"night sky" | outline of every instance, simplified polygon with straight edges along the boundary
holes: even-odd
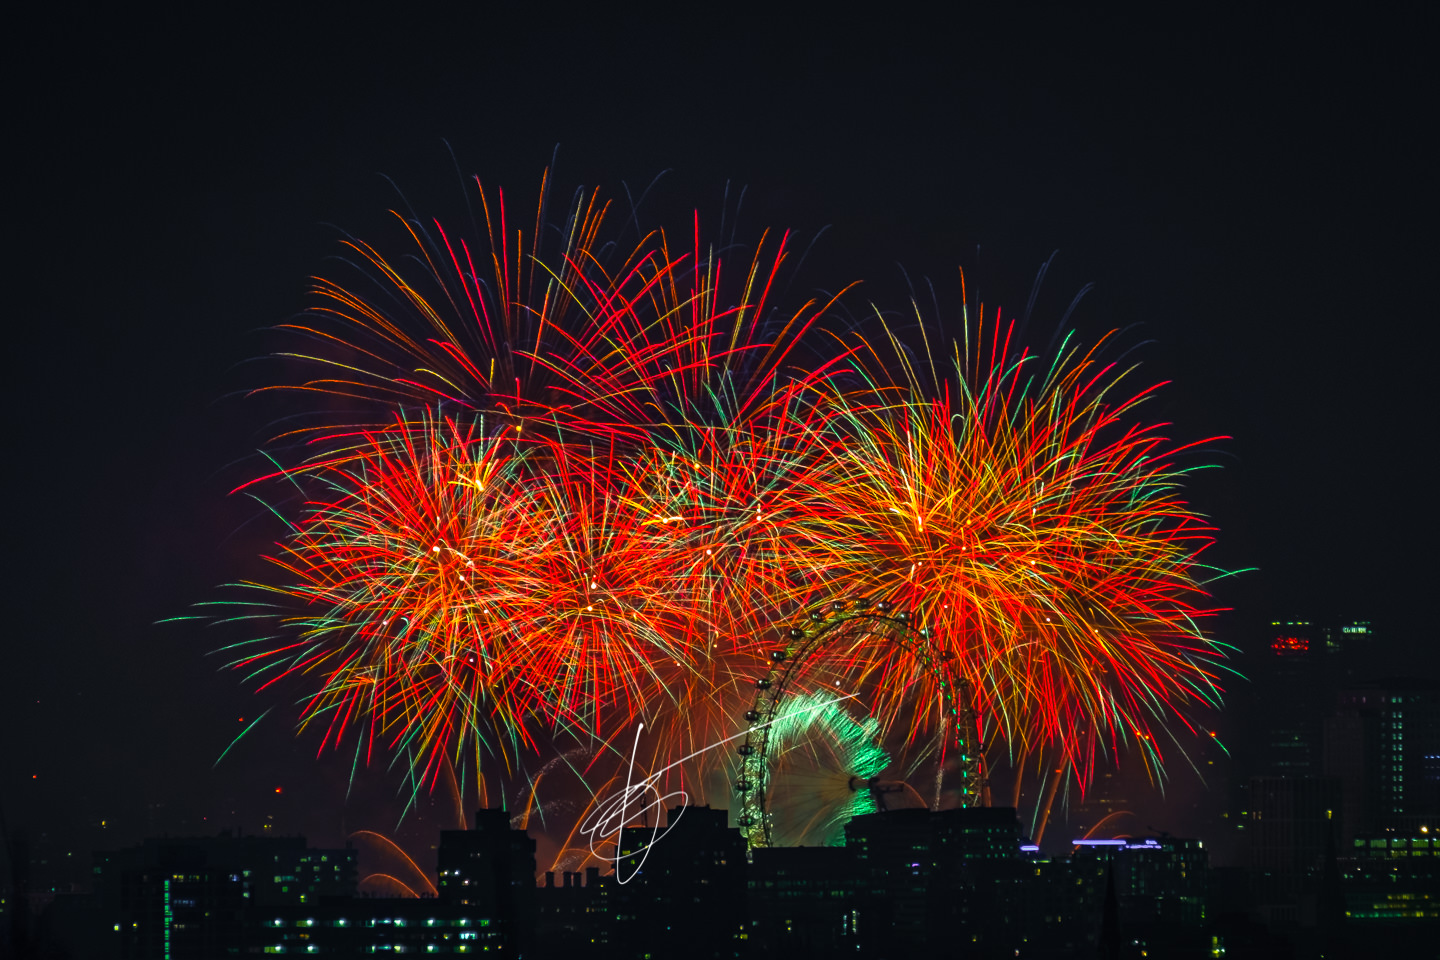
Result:
[[[155,20],[143,12],[47,24],[25,43],[33,65],[11,93],[19,124],[11,280],[11,617],[4,639],[0,805],[56,859],[151,836],[277,825],[332,845],[357,826],[394,827],[398,777],[372,769],[346,798],[347,759],[314,760],[316,741],[267,720],[216,769],[211,764],[244,724],[272,703],[218,670],[218,633],[158,624],[250,573],[276,533],[254,501],[226,493],[252,475],[278,406],[242,396],[275,375],[265,330],[303,310],[308,279],[338,250],[338,229],[394,240],[385,211],[401,203],[457,223],[466,211],[455,165],[529,204],[558,144],[557,183],[640,193],[661,171],[656,211],[699,209],[709,220],[744,186],[743,229],[794,228],[800,249],[827,225],[796,282],[819,290],[863,279],[860,297],[903,308],[907,282],[932,278],[942,310],[959,308],[958,266],[988,305],[1019,315],[1042,263],[1059,250],[1040,290],[1028,337],[1041,348],[1076,291],[1094,282],[1072,322],[1089,339],[1119,327],[1148,381],[1173,381],[1145,412],[1185,442],[1221,435],[1189,497],[1219,524],[1218,566],[1259,569],[1218,586],[1220,639],[1251,647],[1273,617],[1370,617],[1383,633],[1376,669],[1437,671],[1426,607],[1432,593],[1434,324],[1430,234],[1434,68],[1421,28],[1403,15],[1356,24],[1301,10],[1150,20],[1053,12],[1007,23],[967,13],[950,19],[785,20],[709,5],[674,19],[573,18],[549,7],[462,15],[289,14],[285,20]],[[429,838],[434,813],[423,807],[404,830]]]

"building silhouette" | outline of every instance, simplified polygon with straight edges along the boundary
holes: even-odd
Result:
[[[93,896],[97,912],[109,920],[109,930],[99,929],[99,940],[112,955],[125,958],[220,956],[237,943],[244,950],[259,942],[260,933],[252,919],[261,912],[314,906],[323,898],[346,895],[355,889],[357,856],[351,849],[319,850],[308,848],[303,838],[223,836],[219,837],[147,840],[137,847],[95,855]]]
[[[617,947],[638,956],[704,958],[738,958],[748,935],[745,906],[748,863],[746,844],[738,829],[728,826],[728,812],[702,805],[669,808],[665,827],[628,827],[621,829],[615,877],[609,896],[621,918],[617,926]]]
[[[509,815],[504,809],[481,809],[476,811],[473,829],[462,831],[441,831],[437,857],[437,897],[442,904],[461,908],[456,916],[492,920],[518,952],[524,953],[531,945],[535,908],[536,843],[525,831],[511,828]]]
[[[343,957],[403,954],[638,960],[836,956],[897,960],[921,953],[975,958],[1279,956],[1294,946],[1350,955],[1418,955],[1440,941],[1440,846],[1427,824],[1411,834],[1384,832],[1336,844],[1333,778],[1263,777],[1256,835],[1276,839],[1259,850],[1256,872],[1229,870],[1217,884],[1202,840],[1168,837],[1075,840],[1068,855],[1048,857],[1022,837],[1014,809],[892,810],[855,817],[846,825],[844,846],[758,849],[750,855],[722,809],[672,807],[663,826],[627,826],[617,834],[619,869],[596,866],[535,880],[535,842],[502,811],[479,810],[472,830],[442,832],[436,854],[437,896],[416,898],[356,896],[354,851],[312,849],[301,838],[231,837],[151,840],[131,848],[96,855],[94,892],[56,899],[39,926],[51,957],[200,958],[280,954]],[[1278,922],[1270,927],[1216,911],[1217,904],[1255,901],[1255,890],[1265,891]]]
[[[1409,834],[1440,819],[1440,683],[1432,679],[1389,678],[1356,685],[1343,690],[1325,725],[1325,772],[1341,781],[1345,845],[1357,835],[1393,831]]]
[[[66,902],[77,917],[55,937],[76,957],[161,958],[177,960],[260,954],[292,954],[355,957],[386,953],[523,955],[534,928],[534,841],[522,831],[511,830],[505,812],[481,810],[474,831],[443,831],[437,855],[438,898],[376,898],[356,896],[356,851],[309,848],[303,838],[221,836],[205,838],[149,840],[134,848],[95,854],[94,889],[86,901]]]

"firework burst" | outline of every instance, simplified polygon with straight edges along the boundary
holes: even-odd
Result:
[[[880,743],[880,723],[872,718],[857,719],[835,694],[822,690],[789,698],[772,724],[770,753],[776,790],[770,805],[776,823],[774,840],[778,846],[833,845],[843,842],[843,826],[854,816],[877,811],[877,779],[890,763],[890,758]]]
[[[236,667],[326,679],[301,714],[305,726],[329,713],[328,743],[362,719],[397,732],[391,745],[435,750],[465,729],[503,731],[515,746],[531,743],[530,726],[569,728],[602,737],[637,719],[719,731],[726,690],[737,685],[790,570],[777,534],[783,493],[795,464],[797,396],[828,375],[824,364],[796,377],[785,366],[829,303],[810,303],[784,315],[769,302],[787,250],[785,237],[737,253],[735,266],[702,239],[697,218],[683,247],[656,231],[625,253],[601,233],[607,207],[595,194],[578,193],[561,224],[546,225],[543,200],[529,239],[508,221],[503,197],[481,190],[485,232],[473,245],[435,224],[402,219],[413,253],[394,261],[357,239],[346,240],[359,283],[317,280],[318,303],[301,324],[287,326],[321,348],[285,356],[319,366],[326,375],[289,387],[418,409],[371,428],[326,424],[307,430],[305,456],[274,474],[323,495],[308,505],[277,557],[288,582],[263,588],[303,606],[278,635],[244,646]]]
[[[246,583],[272,599],[243,607],[249,617],[270,615],[279,621],[277,634],[236,645],[231,665],[262,681],[262,689],[287,678],[301,678],[314,690],[301,707],[301,726],[324,725],[321,747],[339,745],[351,731],[358,732],[357,754],[369,759],[376,745],[407,756],[434,781],[445,757],[509,743],[509,751],[531,742],[528,721],[562,719],[565,702],[536,675],[519,667],[538,656],[533,559],[535,517],[547,505],[546,482],[557,459],[547,443],[519,439],[512,430],[486,435],[482,424],[422,417],[361,438],[333,461],[307,464],[299,478],[321,494],[312,498],[273,562],[284,573],[279,583]]]
[[[1217,706],[1219,649],[1196,625],[1208,613],[1199,555],[1211,542],[1212,529],[1178,496],[1185,473],[1159,426],[1134,422],[1138,407],[1151,391],[1126,392],[1121,372],[1067,342],[1049,366],[1009,343],[1010,330],[995,323],[979,345],[955,346],[952,378],[927,397],[914,377],[888,388],[835,397],[827,427],[837,522],[826,540],[813,543],[832,583],[918,611],[942,657],[955,663],[970,686],[990,736],[1019,752],[1054,744],[1085,782],[1093,770],[1097,748],[1138,741],[1158,764],[1155,730],[1193,705]],[[941,700],[932,688],[908,714],[899,692],[934,686],[935,680],[900,646],[846,650],[876,691],[878,713],[915,730],[935,725]]]
[[[834,747],[823,768],[867,780],[864,744],[929,742],[959,715],[980,717],[987,740],[1020,754],[1057,752],[1084,783],[1101,753],[1139,742],[1158,766],[1156,734],[1191,707],[1218,704],[1218,648],[1198,627],[1208,613],[1201,556],[1213,531],[1180,497],[1182,450],[1137,417],[1151,390],[1129,391],[1126,374],[1066,340],[1049,362],[1016,347],[1002,323],[968,323],[942,378],[928,348],[917,360],[893,338],[847,345],[817,336],[833,298],[782,310],[775,305],[788,237],[722,250],[702,238],[697,217],[681,235],[655,231],[624,245],[605,231],[608,207],[597,192],[578,192],[557,221],[547,220],[544,183],[539,212],[520,226],[508,216],[503,193],[477,192],[484,228],[471,240],[401,217],[409,254],[393,259],[357,239],[346,240],[353,277],[316,280],[316,305],[289,330],[311,346],[284,354],[320,372],[278,388],[335,394],[361,403],[360,427],[311,418],[303,454],[278,471],[307,501],[274,558],[280,577],[240,615],[272,618],[273,634],[232,647],[233,664],[266,686],[288,680],[305,688],[300,725],[322,728],[321,749],[354,739],[357,761],[381,746],[431,786],[450,764],[494,750],[506,760],[557,731],[604,744],[638,721],[654,730],[657,767],[732,735],[767,665],[774,626],[819,603],[859,596],[914,613],[917,643],[898,643],[867,629],[840,630],[807,667],[814,682],[859,691],[875,721],[822,711],[807,729]],[[715,753],[675,774],[699,785],[729,764]],[[842,819],[836,793],[810,785],[824,800],[823,833]]]

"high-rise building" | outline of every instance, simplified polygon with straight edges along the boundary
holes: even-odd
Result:
[[[1410,834],[1390,831],[1377,835],[1355,837],[1338,863],[1338,870],[1347,938],[1352,945],[1375,947],[1384,944],[1384,956],[1435,956],[1440,945],[1440,830],[1428,824]],[[1367,955],[1357,950],[1353,955]]]
[[[431,897],[413,898],[343,898],[327,898],[311,906],[278,908],[253,914],[249,935],[250,953],[359,957],[391,954],[516,956],[521,953],[515,942],[515,924],[506,918],[487,916],[470,905],[443,902]],[[174,960],[191,956],[207,958],[225,953],[176,954]]]
[[[535,908],[536,843],[525,830],[511,829],[509,813],[502,809],[479,809],[472,830],[441,831],[437,854],[438,898],[445,903],[463,906],[479,916],[497,919],[506,925],[505,934],[512,937],[522,953],[532,928]]]
[[[1363,663],[1366,655],[1372,653],[1377,636],[1373,622],[1366,620],[1352,620],[1326,624],[1320,629],[1326,655],[1340,664],[1343,671],[1352,672]]]
[[[864,881],[856,869],[855,850],[845,847],[775,847],[755,849],[749,871],[749,938],[753,951],[776,956],[854,954],[860,942],[860,901],[867,891]]]
[[[1050,869],[1052,879],[1062,879],[1060,905],[1051,907],[1058,915],[1073,918],[1102,914],[1106,887],[1113,881],[1117,902],[1117,921],[1127,943],[1141,948],[1138,955],[1163,956],[1184,955],[1201,941],[1201,932],[1207,920],[1209,862],[1203,841],[1162,836],[1139,839],[1075,839],[1075,852],[1063,870]]]
[[[222,955],[229,946],[258,942],[252,921],[259,910],[307,909],[323,899],[354,894],[356,878],[356,853],[350,849],[321,850],[308,848],[303,838],[221,836],[217,837],[148,840],[138,847],[95,854],[94,895],[97,915],[108,918],[107,951],[119,957],[204,957]]]
[[[562,883],[557,885],[555,872],[546,872],[544,885],[537,893],[536,948],[540,957],[557,957],[590,954],[610,955],[617,922],[615,900],[611,895],[616,885],[613,877],[601,877],[599,867],[587,867],[583,875],[579,872],[562,871]]]
[[[1312,911],[1327,852],[1336,848],[1341,797],[1340,782],[1333,777],[1257,777],[1250,779],[1248,820],[1249,856],[1252,901],[1258,913],[1281,923],[1298,923],[1308,918],[1302,913],[1302,901],[1308,896]]]
[[[1115,853],[1115,875],[1124,918],[1131,923],[1176,924],[1192,928],[1198,927],[1206,920],[1205,908],[1207,896],[1208,858],[1203,841],[1168,837],[1129,841]]]
[[[1340,693],[1336,710],[1326,721],[1325,771],[1341,780],[1345,818],[1345,847],[1357,835],[1393,831],[1409,834],[1422,825],[1433,826],[1440,818],[1440,682],[1428,679],[1396,678],[1354,686]]]
[[[1020,917],[1015,900],[1025,868],[1021,853],[1020,827],[1015,808],[958,808],[937,813],[922,809],[906,809],[856,816],[845,826],[846,848],[854,851],[856,869],[868,893],[859,912],[860,938],[867,946],[883,942],[914,945],[953,941],[966,944],[970,952],[990,953],[1015,941]]]
[[[1259,702],[1258,716],[1264,739],[1260,767],[1251,772],[1263,776],[1295,776],[1320,775],[1322,766],[1322,722],[1334,706],[1337,693],[1362,679],[1378,636],[1371,621],[1355,620],[1323,623],[1301,620],[1271,622],[1266,647],[1255,663],[1252,690]]]
[[[1319,775],[1322,770],[1322,733],[1323,717],[1332,699],[1338,661],[1327,652],[1323,630],[1308,621],[1293,620],[1272,622],[1268,647],[1257,666],[1253,680],[1258,703],[1256,728],[1261,737],[1253,771],[1256,775],[1272,777],[1302,777]]]
[[[627,827],[622,829],[611,901],[619,919],[617,929],[618,951],[623,955],[687,956],[697,958],[729,958],[739,956],[747,933],[745,910],[747,857],[745,840],[736,828],[728,827],[728,812],[706,806],[671,807],[664,827]]]
[[[1440,830],[1426,826],[1426,831],[1408,835],[1396,833],[1355,838],[1341,867],[1345,882],[1346,908],[1349,916],[1357,920],[1417,920],[1440,921]]]

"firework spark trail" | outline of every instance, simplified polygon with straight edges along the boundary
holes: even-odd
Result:
[[[655,664],[667,662],[686,670],[693,668],[695,652],[685,641],[684,611],[671,599],[677,552],[663,531],[637,522],[629,508],[613,495],[599,459],[560,452],[554,482],[542,485],[523,536],[529,577],[524,629],[531,640],[523,668],[543,683],[555,705],[555,718],[571,718],[583,731],[601,737],[634,720],[656,695],[670,699]]]
[[[374,843],[377,849],[387,856],[396,856],[409,868],[412,878],[419,879],[428,890],[429,896],[435,896],[437,892],[435,885],[410,855],[403,850],[394,840],[378,832],[364,829],[351,832],[349,839],[361,839]],[[419,896],[410,885],[387,873],[374,873],[361,880],[361,884],[372,878],[385,878],[401,886],[408,891],[411,897]]]
[[[1067,345],[1048,371],[1009,344],[1010,331],[995,323],[987,348],[954,357],[955,378],[927,397],[915,379],[834,398],[824,436],[816,441],[830,450],[838,522],[810,547],[823,555],[830,582],[917,610],[946,655],[955,658],[976,692],[977,707],[1001,740],[1017,751],[1056,743],[1084,784],[1093,772],[1097,748],[1138,742],[1156,765],[1162,759],[1153,730],[1192,705],[1218,704],[1217,648],[1195,626],[1207,613],[1199,558],[1214,532],[1177,495],[1185,473],[1174,465],[1177,452],[1154,427],[1133,424],[1135,409],[1151,391],[1125,394],[1122,373]],[[927,727],[941,702],[931,677],[902,646],[846,650],[877,692],[876,712],[890,724]],[[910,714],[900,695],[917,686],[924,691]]]
[[[612,269],[601,262],[603,202],[579,193],[555,245],[510,232],[502,193],[494,205],[481,188],[487,234],[474,250],[440,226],[403,221],[417,254],[393,263],[359,240],[346,241],[373,288],[365,293],[322,279],[307,323],[288,326],[325,348],[298,358],[321,364],[330,375],[295,386],[370,400],[421,403],[419,421],[363,429],[328,424],[307,431],[307,459],[275,474],[335,494],[312,506],[277,560],[294,582],[275,588],[308,608],[285,625],[300,641],[278,647],[264,640],[233,665],[261,670],[266,679],[330,671],[301,714],[304,725],[328,714],[325,741],[337,743],[355,723],[368,723],[367,760],[378,730],[391,733],[390,749],[422,750],[424,781],[438,775],[436,748],[488,723],[520,746],[530,742],[526,719],[600,734],[657,713],[672,717],[736,684],[736,669],[755,659],[749,645],[784,589],[789,559],[776,541],[777,489],[787,483],[781,439],[793,443],[795,396],[829,374],[824,363],[798,378],[781,368],[833,301],[808,303],[789,315],[775,315],[768,302],[786,253],[786,239],[763,239],[736,271],[703,242],[696,217],[689,251],[675,255],[664,232],[648,235]],[[508,457],[506,482],[457,499],[437,470],[465,471],[468,445],[549,439],[548,451]],[[434,437],[445,404],[486,413],[493,436]],[[484,554],[487,594],[462,572]],[[430,448],[423,458],[412,448],[417,436]],[[696,473],[676,486],[676,468]]]
[[[917,360],[895,340],[815,343],[834,298],[783,311],[774,304],[788,237],[771,237],[727,260],[703,240],[697,216],[683,245],[658,230],[628,249],[606,239],[600,194],[578,192],[560,224],[526,232],[508,220],[503,194],[478,191],[486,232],[473,242],[402,217],[413,254],[393,261],[362,241],[347,240],[361,283],[317,280],[318,306],[290,329],[318,347],[285,355],[319,365],[325,375],[278,388],[335,393],[393,413],[361,427],[311,420],[302,457],[278,470],[310,498],[275,560],[284,582],[254,585],[274,602],[242,608],[236,619],[275,615],[276,634],[234,646],[232,664],[268,686],[290,677],[307,689],[300,724],[324,729],[320,749],[352,739],[367,763],[377,747],[410,763],[413,782],[434,787],[449,763],[497,751],[506,762],[558,729],[605,742],[638,721],[659,730],[656,766],[731,734],[767,656],[767,633],[804,606],[838,597],[884,598],[914,612],[931,632],[927,651],[847,630],[814,664],[815,677],[866,692],[883,730],[914,744],[939,727],[944,709],[934,660],[954,660],[992,739],[1016,752],[1053,749],[1084,784],[1100,752],[1138,741],[1157,765],[1156,731],[1191,706],[1218,703],[1217,648],[1196,626],[1207,614],[1199,558],[1213,532],[1180,497],[1179,448],[1136,417],[1150,390],[1129,393],[1122,372],[1066,341],[1049,365],[1013,345],[1011,327],[969,321],[942,380],[930,348]],[[724,763],[710,755],[675,774],[697,786]]]
[[[610,273],[604,269],[596,247],[608,207],[594,194],[578,193],[559,229],[512,230],[502,190],[492,196],[477,180],[478,197],[484,213],[485,235],[474,242],[452,238],[438,221],[428,225],[396,216],[415,253],[394,261],[358,238],[344,240],[357,278],[349,281],[315,277],[316,302],[303,322],[280,327],[317,346],[312,352],[288,351],[280,355],[319,368],[323,376],[273,388],[324,392],[371,403],[426,405],[442,401],[517,421],[555,414],[565,381],[552,376],[553,365],[538,365],[534,357],[558,354],[566,365],[583,372],[595,365],[595,356],[615,353],[608,340],[629,286],[642,286],[669,266],[654,263],[654,252],[643,242]],[[593,371],[610,396],[623,396],[612,368]],[[545,206],[543,181],[540,208]]]
[[[491,413],[500,430],[521,434],[527,413],[582,431],[581,441],[644,437],[656,418],[694,408],[718,378],[753,404],[761,391],[736,373],[757,368],[741,355],[773,346],[756,338],[766,294],[784,256],[783,240],[767,262],[761,241],[736,307],[720,308],[720,258],[702,254],[697,218],[688,274],[682,276],[685,256],[671,261],[664,235],[648,237],[609,274],[596,250],[606,205],[580,193],[561,231],[559,250],[543,250],[539,225],[526,246],[522,233],[511,239],[503,196],[493,206],[482,187],[489,255],[493,276],[484,282],[469,243],[406,220],[405,227],[419,253],[394,266],[366,243],[346,241],[378,290],[366,296],[321,279],[309,324],[290,326],[331,350],[307,357],[337,375],[297,386],[371,399],[441,401]],[[617,578],[651,575],[663,538],[625,522],[613,491],[577,444],[557,458],[561,475],[490,490],[488,501],[506,508],[504,526],[462,531],[481,504],[456,500],[447,477],[429,476],[410,442],[441,414],[423,407],[422,425],[312,433],[310,459],[280,474],[332,487],[340,499],[313,507],[285,548],[283,565],[299,582],[281,591],[326,610],[325,623],[296,622],[302,642],[269,653],[292,657],[280,675],[314,670],[347,649],[352,654],[306,709],[306,719],[330,709],[334,734],[360,715],[443,716],[390,656],[399,645],[422,659],[420,636],[442,647],[477,633],[477,614],[506,610],[537,594],[515,631],[538,634],[539,674],[555,671],[562,703],[604,702],[614,689],[626,693],[627,674],[654,674],[634,638],[638,602],[622,608],[609,596],[599,617],[587,596],[600,562],[626,568]],[[457,565],[475,562],[459,539],[488,549],[490,568],[510,592],[479,601]],[[524,591],[516,588],[519,549],[541,562]],[[674,660],[683,651],[653,629],[643,640]],[[433,542],[389,542],[386,526]],[[429,461],[456,457],[431,435]],[[504,725],[518,732],[523,709],[505,709]],[[351,630],[371,650],[357,652],[351,640],[326,644]],[[625,630],[606,629],[607,617],[629,621]],[[663,597],[670,585],[657,581],[648,592]],[[357,710],[360,690],[368,691],[369,710]],[[577,619],[593,620],[596,631],[577,626]],[[379,637],[392,623],[401,636]],[[395,451],[409,462],[394,470]]]
[[[837,702],[832,693],[822,691],[790,698],[772,726],[772,779],[777,785],[771,808],[777,814],[777,845],[833,845],[840,841],[844,824],[855,816],[879,809],[867,785],[888,767],[891,758],[879,744],[880,723],[872,718],[857,720],[843,702]]]
[[[261,388],[335,394],[371,406],[457,406],[487,415],[493,422],[646,444],[658,425],[752,418],[792,378],[782,374],[804,336],[835,302],[807,302],[787,317],[777,313],[770,299],[786,256],[788,234],[772,241],[767,233],[737,270],[702,238],[698,214],[691,225],[691,247],[683,252],[660,230],[645,235],[630,249],[610,239],[602,230],[609,207],[596,192],[577,192],[561,223],[543,225],[547,185],[543,180],[536,226],[528,237],[508,219],[503,191],[492,194],[476,181],[486,232],[474,242],[452,237],[437,220],[428,225],[396,215],[413,253],[395,260],[356,238],[345,239],[353,279],[314,278],[315,302],[301,322],[279,327],[307,344],[277,355],[321,372],[311,379]],[[325,449],[337,425],[321,420],[294,432]]]
[[[302,706],[300,725],[321,724],[325,731],[319,747],[338,746],[352,730],[358,734],[368,761],[376,745],[418,756],[430,785],[441,773],[440,759],[470,742],[513,751],[530,742],[526,718],[554,713],[545,690],[513,666],[526,656],[530,637],[516,628],[509,612],[526,604],[531,582],[522,535],[537,486],[530,460],[544,457],[543,448],[505,432],[487,438],[479,426],[427,419],[400,422],[334,462],[306,467],[307,479],[329,495],[312,501],[274,562],[287,576],[281,585],[246,584],[277,597],[282,634],[297,638],[280,646],[264,639],[235,645],[232,667],[249,670],[267,686],[289,676],[302,676],[314,692]]]

